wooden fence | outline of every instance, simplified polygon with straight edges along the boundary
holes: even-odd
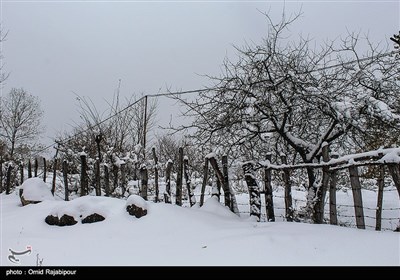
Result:
[[[267,155],[265,161],[250,161],[241,164],[248,189],[250,214],[260,220],[261,214],[261,194],[265,193],[265,210],[267,221],[275,221],[273,184],[272,173],[281,174],[284,186],[285,218],[289,222],[295,220],[292,193],[292,170],[310,169],[322,171],[321,185],[309,190],[315,192],[315,198],[309,206],[312,210],[312,219],[314,223],[324,223],[324,205],[325,197],[329,192],[329,224],[338,225],[338,215],[336,197],[336,193],[339,170],[347,170],[350,178],[350,184],[353,196],[353,204],[357,228],[365,229],[365,221],[360,179],[359,168],[363,166],[378,166],[376,216],[376,230],[381,230],[382,210],[385,176],[389,174],[400,197],[400,169],[399,160],[400,148],[385,149],[339,157],[334,154],[329,158],[328,146],[324,146],[322,153],[322,161],[318,163],[307,163],[288,165],[286,155],[280,155],[280,164],[273,164],[271,160],[272,154]],[[89,194],[90,186],[94,187],[96,195],[103,195],[110,196],[117,187],[122,187],[122,194],[126,192],[128,171],[125,163],[109,166],[105,164],[101,165],[98,159],[91,168],[94,174],[92,179],[88,177],[88,168],[87,157],[85,153],[80,153],[80,172],[79,187],[81,196]],[[228,174],[228,157],[223,155],[221,165],[219,165],[215,154],[210,154],[205,157],[204,170],[199,205],[204,203],[205,190],[210,174],[214,173],[216,184],[211,194],[219,198],[222,188],[224,195],[224,202],[234,213],[239,214],[238,204]],[[181,206],[183,185],[185,182],[189,201],[191,207],[197,202],[190,179],[188,158],[184,156],[184,149],[180,147],[177,165],[175,203]],[[158,160],[155,149],[152,149],[153,163],[151,172],[154,176],[154,182],[155,202],[163,201],[169,203],[173,202],[171,195],[171,171],[174,163],[169,160],[164,167],[165,180],[165,190],[163,199],[159,194],[159,177],[161,169]],[[64,188],[64,199],[69,200],[70,190],[68,178],[70,169],[66,160],[62,161],[61,170],[59,160],[55,159],[52,163],[52,191],[54,195],[56,188],[56,177],[61,171]],[[21,184],[24,180],[24,166],[9,164],[6,168],[0,167],[0,192],[5,185],[6,194],[10,193],[12,182],[11,174],[15,168],[19,168],[20,177],[16,184]],[[149,179],[149,170],[145,164],[139,165],[135,164],[134,180],[140,178],[140,194],[144,199],[148,199]],[[37,177],[40,168],[42,180],[47,181],[49,167],[44,158],[39,169],[39,160],[35,159],[33,163],[29,160],[27,164],[27,177]],[[261,170],[263,175],[263,187],[261,186],[256,173],[260,173]]]

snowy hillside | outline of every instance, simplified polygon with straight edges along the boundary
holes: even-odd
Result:
[[[125,210],[126,200],[103,197],[83,197],[70,202],[58,201],[47,201],[22,207],[19,197],[16,192],[9,195],[0,194],[1,206],[1,251],[0,262],[1,266],[15,265],[9,260],[10,250],[22,252],[30,246],[32,253],[18,256],[21,265],[35,266],[41,260],[43,266],[96,265],[106,266],[165,265],[344,265],[400,265],[400,234],[388,231],[379,232],[334,226],[284,222],[266,223],[257,223],[246,217],[239,218],[213,199],[208,199],[203,207],[186,208],[168,204],[147,202],[148,214],[139,219],[129,215]],[[78,223],[72,226],[59,227],[46,225],[45,216],[66,209],[76,216],[88,210],[99,211],[106,219],[100,222],[89,224]]]

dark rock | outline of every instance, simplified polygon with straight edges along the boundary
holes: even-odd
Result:
[[[147,215],[147,209],[144,209],[133,204],[129,205],[128,205],[126,209],[129,214],[136,217],[137,218],[139,218],[143,216]]]
[[[58,225],[59,223],[59,218],[56,216],[49,215],[45,218],[45,222],[50,225]]]
[[[57,225],[62,226],[66,226],[75,225],[77,222],[73,217],[65,214],[59,219],[59,224]]]
[[[102,215],[95,213],[93,214],[92,214],[88,216],[83,219],[82,220],[82,224],[88,223],[92,223],[99,222],[105,220],[105,219]]]

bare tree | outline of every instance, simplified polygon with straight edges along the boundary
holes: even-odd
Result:
[[[178,97],[187,107],[186,116],[195,117],[192,124],[177,129],[195,128],[196,132],[192,134],[194,141],[202,145],[207,143],[222,150],[229,155],[241,155],[250,159],[261,158],[266,151],[273,149],[293,155],[294,161],[308,163],[320,160],[322,147],[325,142],[342,150],[363,147],[363,138],[369,131],[368,124],[371,119],[386,127],[398,128],[400,121],[399,101],[399,66],[387,49],[380,49],[365,39],[369,51],[361,55],[359,51],[360,37],[356,34],[350,34],[338,43],[332,42],[318,49],[312,48],[310,39],[299,38],[293,41],[286,34],[288,27],[297,17],[282,20],[275,25],[267,14],[270,26],[268,37],[259,45],[248,45],[237,49],[239,55],[236,61],[225,60],[222,76],[210,78],[216,83],[206,91],[200,92],[195,102]],[[307,169],[309,209],[312,214],[318,201],[315,196],[319,187],[313,169]]]
[[[8,78],[9,74],[4,72],[3,70],[4,64],[3,60],[4,58],[2,54],[0,52],[0,87],[4,81]],[[6,39],[8,32],[4,32],[2,29],[1,24],[0,25],[0,44],[1,46]]]
[[[16,158],[14,156],[31,152],[38,144],[37,142],[38,138],[43,131],[43,127],[41,125],[42,116],[43,114],[38,97],[29,94],[23,88],[19,89],[13,88],[7,95],[0,97],[0,138],[7,148],[6,149],[10,158]]]

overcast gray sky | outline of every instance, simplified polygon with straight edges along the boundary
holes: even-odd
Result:
[[[267,31],[267,23],[260,11],[270,11],[272,17],[278,20],[284,6],[288,14],[302,10],[303,15],[292,28],[293,34],[309,35],[319,41],[336,38],[345,34],[347,30],[368,33],[372,41],[386,43],[389,37],[400,30],[399,1],[285,1],[236,1],[120,1],[0,1],[2,30],[9,30],[7,41],[2,44],[4,70],[11,73],[2,90],[2,94],[7,93],[13,87],[21,87],[40,98],[45,112],[46,137],[54,137],[57,131],[70,128],[69,124],[77,120],[75,94],[91,98],[99,108],[106,108],[106,100],[110,100],[121,78],[121,96],[141,93],[150,94],[165,91],[166,87],[185,90],[196,89],[209,84],[208,80],[198,74],[218,75],[224,56],[232,57],[236,54],[231,44],[242,46],[245,41],[258,43]],[[161,125],[165,125],[171,112],[177,112],[171,101],[160,99],[158,116]]]

